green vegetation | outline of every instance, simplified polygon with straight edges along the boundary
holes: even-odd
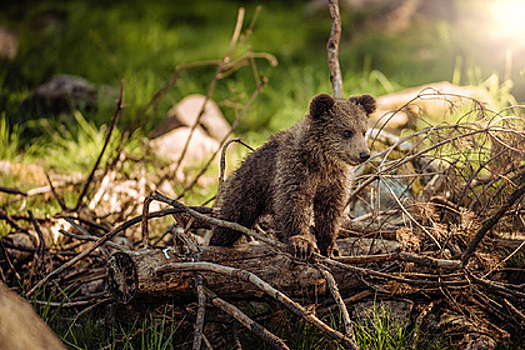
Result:
[[[53,137],[50,132],[42,132],[47,126],[33,120],[60,118],[56,116],[27,115],[19,107],[35,88],[56,74],[70,74],[84,77],[94,84],[106,86],[114,93],[124,80],[126,108],[120,120],[120,126],[124,127],[137,117],[138,112],[167,80],[177,65],[220,58],[227,48],[240,3],[221,1],[172,3],[166,0],[153,2],[140,1],[130,6],[125,2],[75,1],[64,3],[49,1],[32,5],[25,9],[13,4],[0,14],[0,22],[15,30],[21,38],[17,58],[0,66],[0,110],[11,126],[21,125],[13,134],[38,135],[39,139],[21,138],[18,146],[38,146]],[[270,81],[240,126],[239,133],[245,134],[256,143],[260,143],[270,134],[291,124],[306,112],[305,104],[314,93],[331,91],[326,63],[325,43],[330,27],[327,14],[322,11],[309,13],[302,4],[271,2],[264,5],[251,36],[238,49],[237,55],[251,49],[258,52],[267,52],[276,56],[279,64],[272,68],[267,61],[258,58],[257,65]],[[453,33],[453,26],[441,18],[431,22],[416,20],[412,27],[396,35],[386,35],[381,30],[373,29],[364,32],[360,29],[371,17],[370,13],[343,12],[344,33],[340,56],[347,94],[368,93],[379,95],[409,86],[442,80],[453,80],[457,83],[479,84],[498,68],[464,64],[460,48],[464,45]],[[158,109],[142,131],[146,135],[161,121],[172,104],[191,93],[205,93],[213,76],[214,66],[186,69],[162,101]],[[234,120],[236,111],[231,104],[245,102],[255,85],[251,70],[247,67],[220,82],[213,98],[221,104],[228,120]],[[99,126],[110,121],[114,104],[103,98],[97,112],[85,113],[85,118]],[[246,3],[245,29],[256,12],[256,2]],[[67,124],[68,133],[75,133],[74,120]],[[463,50],[465,56],[472,56],[473,52]]]
[[[245,29],[256,12],[257,2],[241,3],[222,1],[179,2],[175,6],[169,0],[151,2],[139,1],[130,7],[126,2],[74,1],[63,3],[50,1],[29,5],[25,10],[13,3],[0,13],[0,23],[9,26],[20,35],[19,51],[15,60],[0,65],[0,110],[5,112],[11,125],[20,124],[21,131],[41,129],[40,123],[28,123],[28,119],[40,119],[39,115],[25,115],[20,109],[21,104],[35,88],[56,74],[70,74],[84,77],[94,84],[107,86],[115,92],[124,79],[126,108],[120,122],[123,127],[136,118],[138,112],[167,80],[177,65],[220,58],[227,48],[238,9],[241,5],[246,7]],[[412,27],[396,35],[387,35],[379,29],[360,30],[372,14],[343,12],[344,33],[340,56],[347,94],[368,93],[379,95],[409,86],[442,80],[453,80],[457,83],[479,84],[501,67],[463,63],[472,61],[473,52],[465,49],[460,36],[454,34],[454,26],[442,18],[432,21],[416,20]],[[263,135],[256,138],[259,143],[268,134],[290,124],[304,114],[306,101],[317,92],[330,92],[325,46],[330,27],[327,14],[322,11],[309,13],[302,4],[271,2],[264,5],[251,36],[238,50],[237,55],[248,50],[271,53],[277,57],[279,65],[273,69],[264,59],[257,60],[258,67],[271,80],[241,125],[239,132],[244,133],[255,130]],[[216,67],[208,66],[184,71],[176,85],[169,91],[153,117],[143,130],[145,135],[157,125],[174,102],[191,93],[206,93]],[[244,102],[255,87],[251,69],[247,67],[220,82],[213,98],[221,104],[228,120],[233,120],[236,112],[229,102]],[[98,111],[87,114],[86,118],[100,125],[108,122],[114,108],[113,103],[105,101]],[[22,146],[36,141],[21,139]]]
[[[19,156],[19,137],[18,126],[15,126],[11,129],[7,120],[4,112],[0,117],[0,159],[16,161]]]
[[[45,302],[36,302],[34,297],[32,300],[34,308],[39,314],[52,328],[69,349],[91,349],[95,348],[116,349],[125,349],[129,350],[138,349],[146,350],[153,349],[159,350],[179,348],[175,346],[187,340],[180,340],[184,333],[179,331],[181,324],[185,321],[185,317],[179,317],[174,314],[174,308],[168,304],[162,305],[152,311],[137,315],[131,319],[126,319],[122,312],[113,307],[107,308],[102,307],[94,311],[87,309],[80,314],[75,310],[62,308],[65,304],[76,294],[72,287],[56,295],[43,289],[39,295],[39,299]]]

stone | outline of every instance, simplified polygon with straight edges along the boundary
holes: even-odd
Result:
[[[6,58],[9,60],[14,60],[16,56],[18,49],[18,38],[16,34],[12,31],[0,25],[0,58]]]
[[[56,75],[47,82],[37,88],[33,95],[24,101],[21,107],[22,113],[34,117],[49,115],[57,116],[63,113],[70,114],[73,110],[78,109],[89,111],[97,110],[98,104],[98,88],[85,79],[77,76],[67,75]]]
[[[166,118],[156,130],[151,134],[151,138],[156,138],[176,128],[183,126],[187,126],[191,127],[197,119],[206,98],[206,96],[195,94],[184,98],[179,103],[169,110]],[[222,141],[228,134],[231,127],[224,117],[218,105],[213,100],[208,100],[203,114],[200,120],[199,127],[208,135],[218,141]]]
[[[157,157],[169,161],[174,165],[178,162],[191,131],[191,127],[181,127],[172,130],[150,141],[149,144],[152,151]],[[208,160],[211,156],[220,146],[219,142],[210,136],[202,128],[196,128],[194,131],[178,173],[176,178],[183,179],[181,171],[186,167],[193,164],[197,164]]]

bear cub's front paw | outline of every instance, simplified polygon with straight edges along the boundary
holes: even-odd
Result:
[[[291,254],[296,258],[303,261],[311,260],[314,253],[319,253],[319,249],[318,249],[314,239],[311,236],[298,235],[292,236],[288,238],[288,246]]]
[[[327,245],[321,245],[319,246],[320,254],[329,258],[334,258],[338,257],[342,255],[338,247],[335,242],[333,242]]]

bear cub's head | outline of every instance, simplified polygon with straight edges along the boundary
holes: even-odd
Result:
[[[316,147],[320,149],[328,158],[334,161],[340,161],[352,165],[356,165],[370,159],[370,151],[368,148],[365,137],[368,126],[368,116],[376,110],[376,99],[370,95],[352,96],[347,100],[337,100],[326,94],[321,94],[314,97],[310,103],[309,124],[310,130],[316,138]]]

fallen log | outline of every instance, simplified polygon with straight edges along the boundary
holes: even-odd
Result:
[[[189,271],[161,272],[166,265],[183,262],[197,261],[197,256],[185,250],[171,247],[163,249],[143,249],[135,251],[122,251],[114,253],[107,263],[107,281],[109,290],[120,303],[138,302],[149,302],[156,303],[163,299],[178,299],[182,300],[195,298],[195,272]],[[322,295],[327,292],[326,283],[322,274],[315,266],[296,261],[289,255],[278,251],[264,243],[252,243],[228,247],[200,247],[199,260],[213,263],[251,272],[260,278],[289,296],[310,298],[316,295]],[[239,279],[234,280],[229,276],[204,270],[201,274],[209,288],[225,299],[258,299],[265,293],[255,286]],[[355,238],[338,239],[338,247],[343,255],[354,255],[389,253],[398,249],[399,245],[392,241]],[[354,273],[346,269],[332,268],[332,273],[342,291],[358,287],[361,283]]]

